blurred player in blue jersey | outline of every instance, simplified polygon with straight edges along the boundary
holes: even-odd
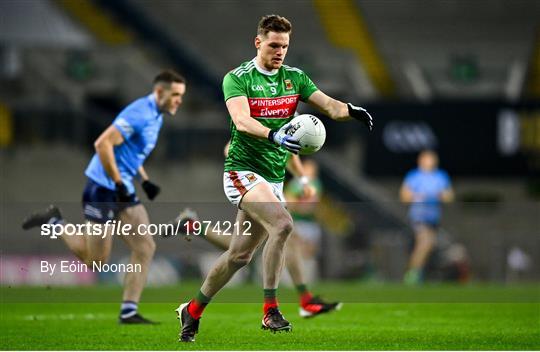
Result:
[[[405,275],[404,280],[406,284],[416,284],[422,281],[422,271],[436,243],[436,236],[441,216],[441,202],[453,202],[454,196],[450,179],[446,172],[438,168],[438,156],[434,151],[426,150],[420,153],[418,157],[418,168],[409,171],[404,180],[400,190],[400,200],[410,204],[409,213],[409,218],[412,223],[415,233],[415,242],[413,251],[410,258],[408,270]]]
[[[135,231],[139,224],[149,224],[148,213],[135,193],[134,179],[142,180],[142,187],[151,201],[160,193],[160,188],[151,182],[143,166],[145,160],[156,145],[164,114],[174,115],[181,104],[186,90],[185,78],[171,70],[162,72],[155,77],[153,84],[153,92],[132,102],[120,113],[109,127],[99,136],[94,145],[96,151],[85,171],[88,180],[82,196],[83,209],[86,220],[92,223],[103,224],[110,220],[119,220],[124,224],[130,224]],[[126,272],[124,285],[123,300],[119,320],[123,324],[147,324],[152,322],[137,313],[138,303],[147,278],[148,270],[155,251],[155,243],[152,237],[135,233],[127,236],[121,236],[131,251],[131,265],[140,264],[141,272]],[[112,246],[112,236],[110,232],[106,237],[89,235],[61,236],[71,251],[91,268],[92,262],[104,262],[108,260]],[[45,224],[64,224],[60,209],[53,205],[44,211],[33,214],[24,220],[22,228],[27,229]]]

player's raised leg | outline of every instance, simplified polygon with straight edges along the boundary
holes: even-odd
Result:
[[[104,227],[105,235],[101,236],[92,236],[85,232],[67,235],[62,230],[58,235],[68,247],[71,252],[87,265],[91,268],[94,261],[99,262],[105,262],[108,260],[112,246],[112,237],[107,233],[107,228]],[[33,213],[23,220],[22,227],[26,230],[36,227],[39,227],[44,224],[49,224],[63,227],[67,224],[61,213],[60,209],[56,205],[51,205],[43,210]],[[95,222],[88,220],[89,225],[82,228],[92,228]]]
[[[22,223],[22,227],[25,231],[35,227],[40,227],[45,224],[48,224],[58,226],[62,226],[66,224],[66,222],[59,208],[55,205],[51,205],[45,209],[34,212],[25,218]],[[85,237],[81,234],[77,234],[69,236],[63,236],[63,231],[58,235],[66,244],[70,250],[72,252],[81,260],[86,263],[85,256],[86,258],[86,242]]]
[[[27,230],[35,227],[39,227],[44,224],[64,224],[65,222],[61,213],[60,209],[55,205],[51,204],[45,209],[40,210],[32,213],[25,218],[22,223],[22,229]]]
[[[328,302],[318,296],[314,296],[308,288],[303,274],[302,261],[302,254],[301,241],[298,235],[293,231],[290,239],[288,240],[285,252],[285,264],[297,291],[300,297],[300,304],[299,313],[301,317],[307,318],[314,317],[321,314],[341,309],[343,303],[339,302]]]

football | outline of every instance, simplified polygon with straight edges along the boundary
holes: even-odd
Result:
[[[326,135],[326,131],[322,122],[315,116],[308,114],[302,114],[295,117],[291,120],[291,128],[289,129],[288,134],[298,140],[301,146],[300,155],[308,155],[316,152],[321,149],[325,141]]]

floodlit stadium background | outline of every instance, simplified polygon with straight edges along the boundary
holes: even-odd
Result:
[[[292,20],[293,32],[286,64],[301,67],[326,94],[366,107],[375,118],[375,130],[370,134],[358,123],[339,124],[323,118],[328,133],[326,146],[313,157],[320,165],[325,192],[320,214],[324,235],[319,253],[310,270],[320,280],[341,280],[399,282],[404,274],[412,238],[405,207],[398,201],[398,190],[404,174],[414,166],[419,149],[434,148],[440,153],[441,165],[452,176],[457,202],[444,208],[441,241],[428,269],[428,280],[458,282],[482,281],[511,283],[540,280],[540,30],[540,1],[364,1],[360,0],[268,1],[162,1],[125,0],[111,1],[41,1],[0,1],[0,152],[2,215],[0,231],[2,266],[0,285],[80,285],[98,282],[120,283],[116,275],[70,274],[50,277],[39,272],[39,260],[71,257],[63,243],[20,230],[20,222],[27,212],[54,202],[60,205],[69,221],[82,222],[80,199],[85,180],[83,172],[93,152],[93,141],[127,103],[149,92],[153,76],[162,68],[173,67],[186,76],[189,83],[184,103],[174,118],[166,118],[158,145],[145,166],[152,180],[162,187],[162,195],[148,207],[152,222],[166,222],[187,205],[199,211],[204,219],[233,221],[234,209],[227,202],[222,189],[223,147],[229,136],[228,117],[221,95],[221,79],[226,72],[255,56],[253,38],[260,15],[277,13]],[[198,278],[220,252],[202,240],[158,239],[155,263],[148,285],[157,286]],[[115,241],[111,262],[126,261],[127,249],[121,241]],[[247,269],[235,282],[260,280]],[[306,105],[299,111],[312,112]]]

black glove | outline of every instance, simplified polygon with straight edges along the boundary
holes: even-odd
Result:
[[[373,119],[372,117],[364,108],[352,105],[353,104],[349,103],[347,104],[349,115],[351,117],[362,122],[367,126],[370,131],[373,129]]]
[[[116,195],[116,201],[119,202],[129,202],[133,199],[132,198],[128,190],[126,185],[122,182],[118,182],[120,183],[116,183],[116,187],[115,191]]]
[[[149,200],[154,200],[160,192],[160,187],[157,185],[147,180],[146,180],[142,182],[142,187],[147,196]]]

